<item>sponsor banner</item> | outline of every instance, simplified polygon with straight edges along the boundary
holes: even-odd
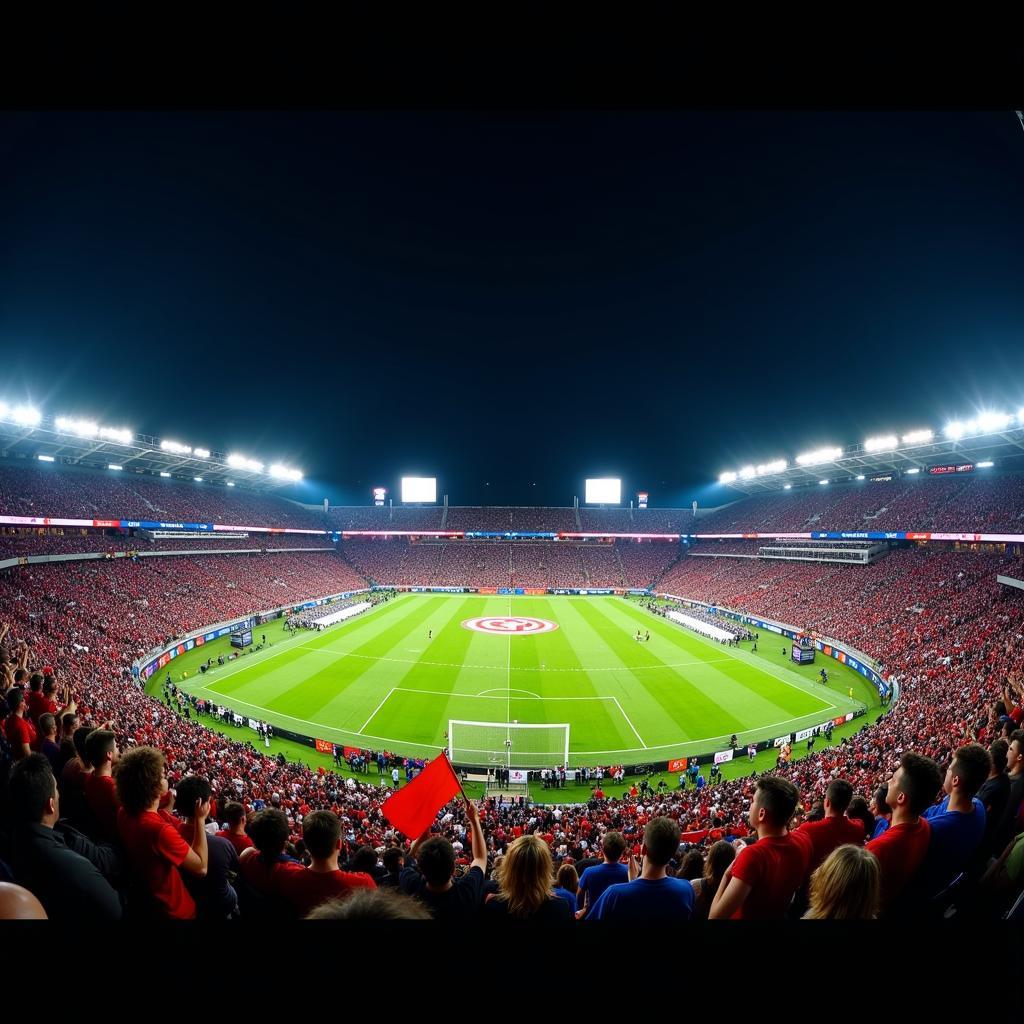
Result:
[[[211,532],[215,529],[213,524],[166,522],[142,520],[122,520],[118,521],[116,525],[122,529],[135,528],[154,530],[166,529]]]
[[[834,725],[843,725],[847,720],[846,716],[839,716],[830,721]]]
[[[686,771],[688,763],[688,758],[677,758],[679,759],[669,760],[667,768],[668,772],[673,774]]]
[[[485,594],[492,595],[497,593],[497,588],[479,588],[477,592],[481,594]]]
[[[257,729],[258,721],[252,718],[247,718],[246,723],[249,727],[255,731]],[[236,715],[236,720],[239,716]]]
[[[361,748],[349,746],[343,746],[343,754],[346,759],[352,756],[360,753]]]
[[[795,737],[797,742],[808,739],[815,734],[815,728],[808,728],[796,732]]]
[[[774,747],[778,748],[790,742],[790,735],[788,734],[785,736],[776,738],[773,742]]]
[[[846,714],[845,719],[847,722],[851,721],[854,717],[854,712],[850,712]]]
[[[41,527],[48,526],[71,526],[90,527],[95,525],[96,520],[88,519],[54,518],[42,517],[0,516],[0,523],[8,525],[37,526]]]
[[[319,739],[315,739],[315,747],[316,751],[321,753],[332,754],[333,750],[333,744],[329,741]]]
[[[528,782],[528,771],[523,769],[511,769],[509,772],[509,783],[524,784]]]
[[[524,593],[532,595],[534,597],[541,597],[548,592],[546,587],[525,587]]]
[[[120,520],[94,520],[92,526],[100,528],[115,528],[119,527]]]
[[[555,538],[559,535],[554,532],[490,531],[466,531],[463,535],[467,538]]]
[[[735,752],[731,748],[727,750],[716,752],[714,755],[714,763],[719,764],[728,762],[732,760]]]

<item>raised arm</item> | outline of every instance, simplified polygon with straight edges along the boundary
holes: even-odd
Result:
[[[479,818],[479,811],[475,804],[467,800],[466,805],[466,815],[470,822],[471,844],[473,859],[471,867],[479,867],[482,872],[486,872],[487,860],[487,845]]]
[[[710,909],[709,919],[729,919],[740,909],[751,890],[751,886],[737,878],[732,877],[731,864],[723,877]]]

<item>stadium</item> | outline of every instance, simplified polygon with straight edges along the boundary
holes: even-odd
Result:
[[[322,498],[294,447],[266,440],[239,447],[214,425],[161,435],[134,431],[111,402],[30,400],[13,387],[0,395],[0,916],[70,921],[191,919],[278,922],[303,918],[672,922],[693,919],[875,918],[923,922],[1020,918],[1024,843],[1024,405],[963,403],[958,417],[899,413],[870,436],[797,444],[737,428],[703,465],[707,487],[647,489],[641,476],[593,475],[562,485],[560,502],[486,504],[483,489],[412,473],[359,481],[349,503]],[[260,413],[236,397],[229,416],[257,429]],[[337,438],[329,434],[318,458],[331,467]],[[404,444],[430,427],[410,416]],[[453,427],[470,442],[473,413]],[[535,482],[507,488],[532,501]]]

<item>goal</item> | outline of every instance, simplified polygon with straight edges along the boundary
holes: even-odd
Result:
[[[563,766],[568,763],[570,724],[530,724],[449,720],[449,749],[452,762],[472,765],[526,768],[541,768]]]

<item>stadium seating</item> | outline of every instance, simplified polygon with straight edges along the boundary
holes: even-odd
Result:
[[[25,641],[30,668],[54,665],[61,684],[71,684],[83,722],[112,722],[122,749],[149,744],[164,751],[172,786],[193,772],[207,777],[220,804],[238,798],[250,812],[262,803],[284,811],[293,842],[301,838],[301,819],[310,808],[328,808],[341,818],[351,849],[401,843],[379,811],[384,798],[379,786],[280,763],[172,712],[131,683],[127,667],[143,652],[202,625],[262,609],[364,586],[367,579],[415,584],[459,580],[457,585],[582,586],[612,579],[639,586],[658,579],[658,589],[806,627],[847,641],[877,660],[900,683],[901,698],[876,725],[776,769],[800,788],[805,813],[833,778],[843,777],[864,797],[889,777],[902,752],[910,749],[945,764],[959,745],[972,738],[992,739],[988,715],[1008,673],[1019,670],[1024,594],[995,582],[998,572],[1024,578],[1024,560],[1012,553],[961,551],[930,545],[897,550],[871,567],[682,557],[674,544],[621,542],[615,545],[440,543],[346,541],[340,552],[322,552],[81,561],[22,566],[0,573],[0,621],[11,627],[0,643],[5,661],[17,658]],[[707,518],[744,529],[796,529],[809,522],[839,526],[836,516],[870,517],[889,528],[918,527],[1020,529],[1023,493],[1015,477],[896,484],[881,503],[865,492],[755,497]],[[635,852],[648,819],[666,813],[686,832],[743,835],[755,780],[741,778],[694,790],[612,800],[594,797],[588,804],[534,807],[483,802],[480,819],[496,853],[504,851],[518,831],[537,831],[550,845],[557,859],[586,857],[610,828],[620,829]],[[161,495],[174,519],[220,520],[223,510],[243,522],[263,515],[317,517],[274,497],[233,495],[228,499],[181,487],[183,505],[166,501],[178,491],[135,487],[136,480],[47,476],[5,467],[0,472],[3,507],[27,514],[96,515],[133,490],[149,515],[149,494]],[[75,535],[1,538],[2,551],[22,554],[42,540],[49,551],[116,550],[123,539]],[[365,522],[441,523],[441,509],[365,510]],[[456,800],[438,827],[450,839],[468,846],[464,807]],[[606,524],[629,514],[596,515]],[[668,511],[659,522],[689,513]],[[331,510],[335,522],[348,513]]]

